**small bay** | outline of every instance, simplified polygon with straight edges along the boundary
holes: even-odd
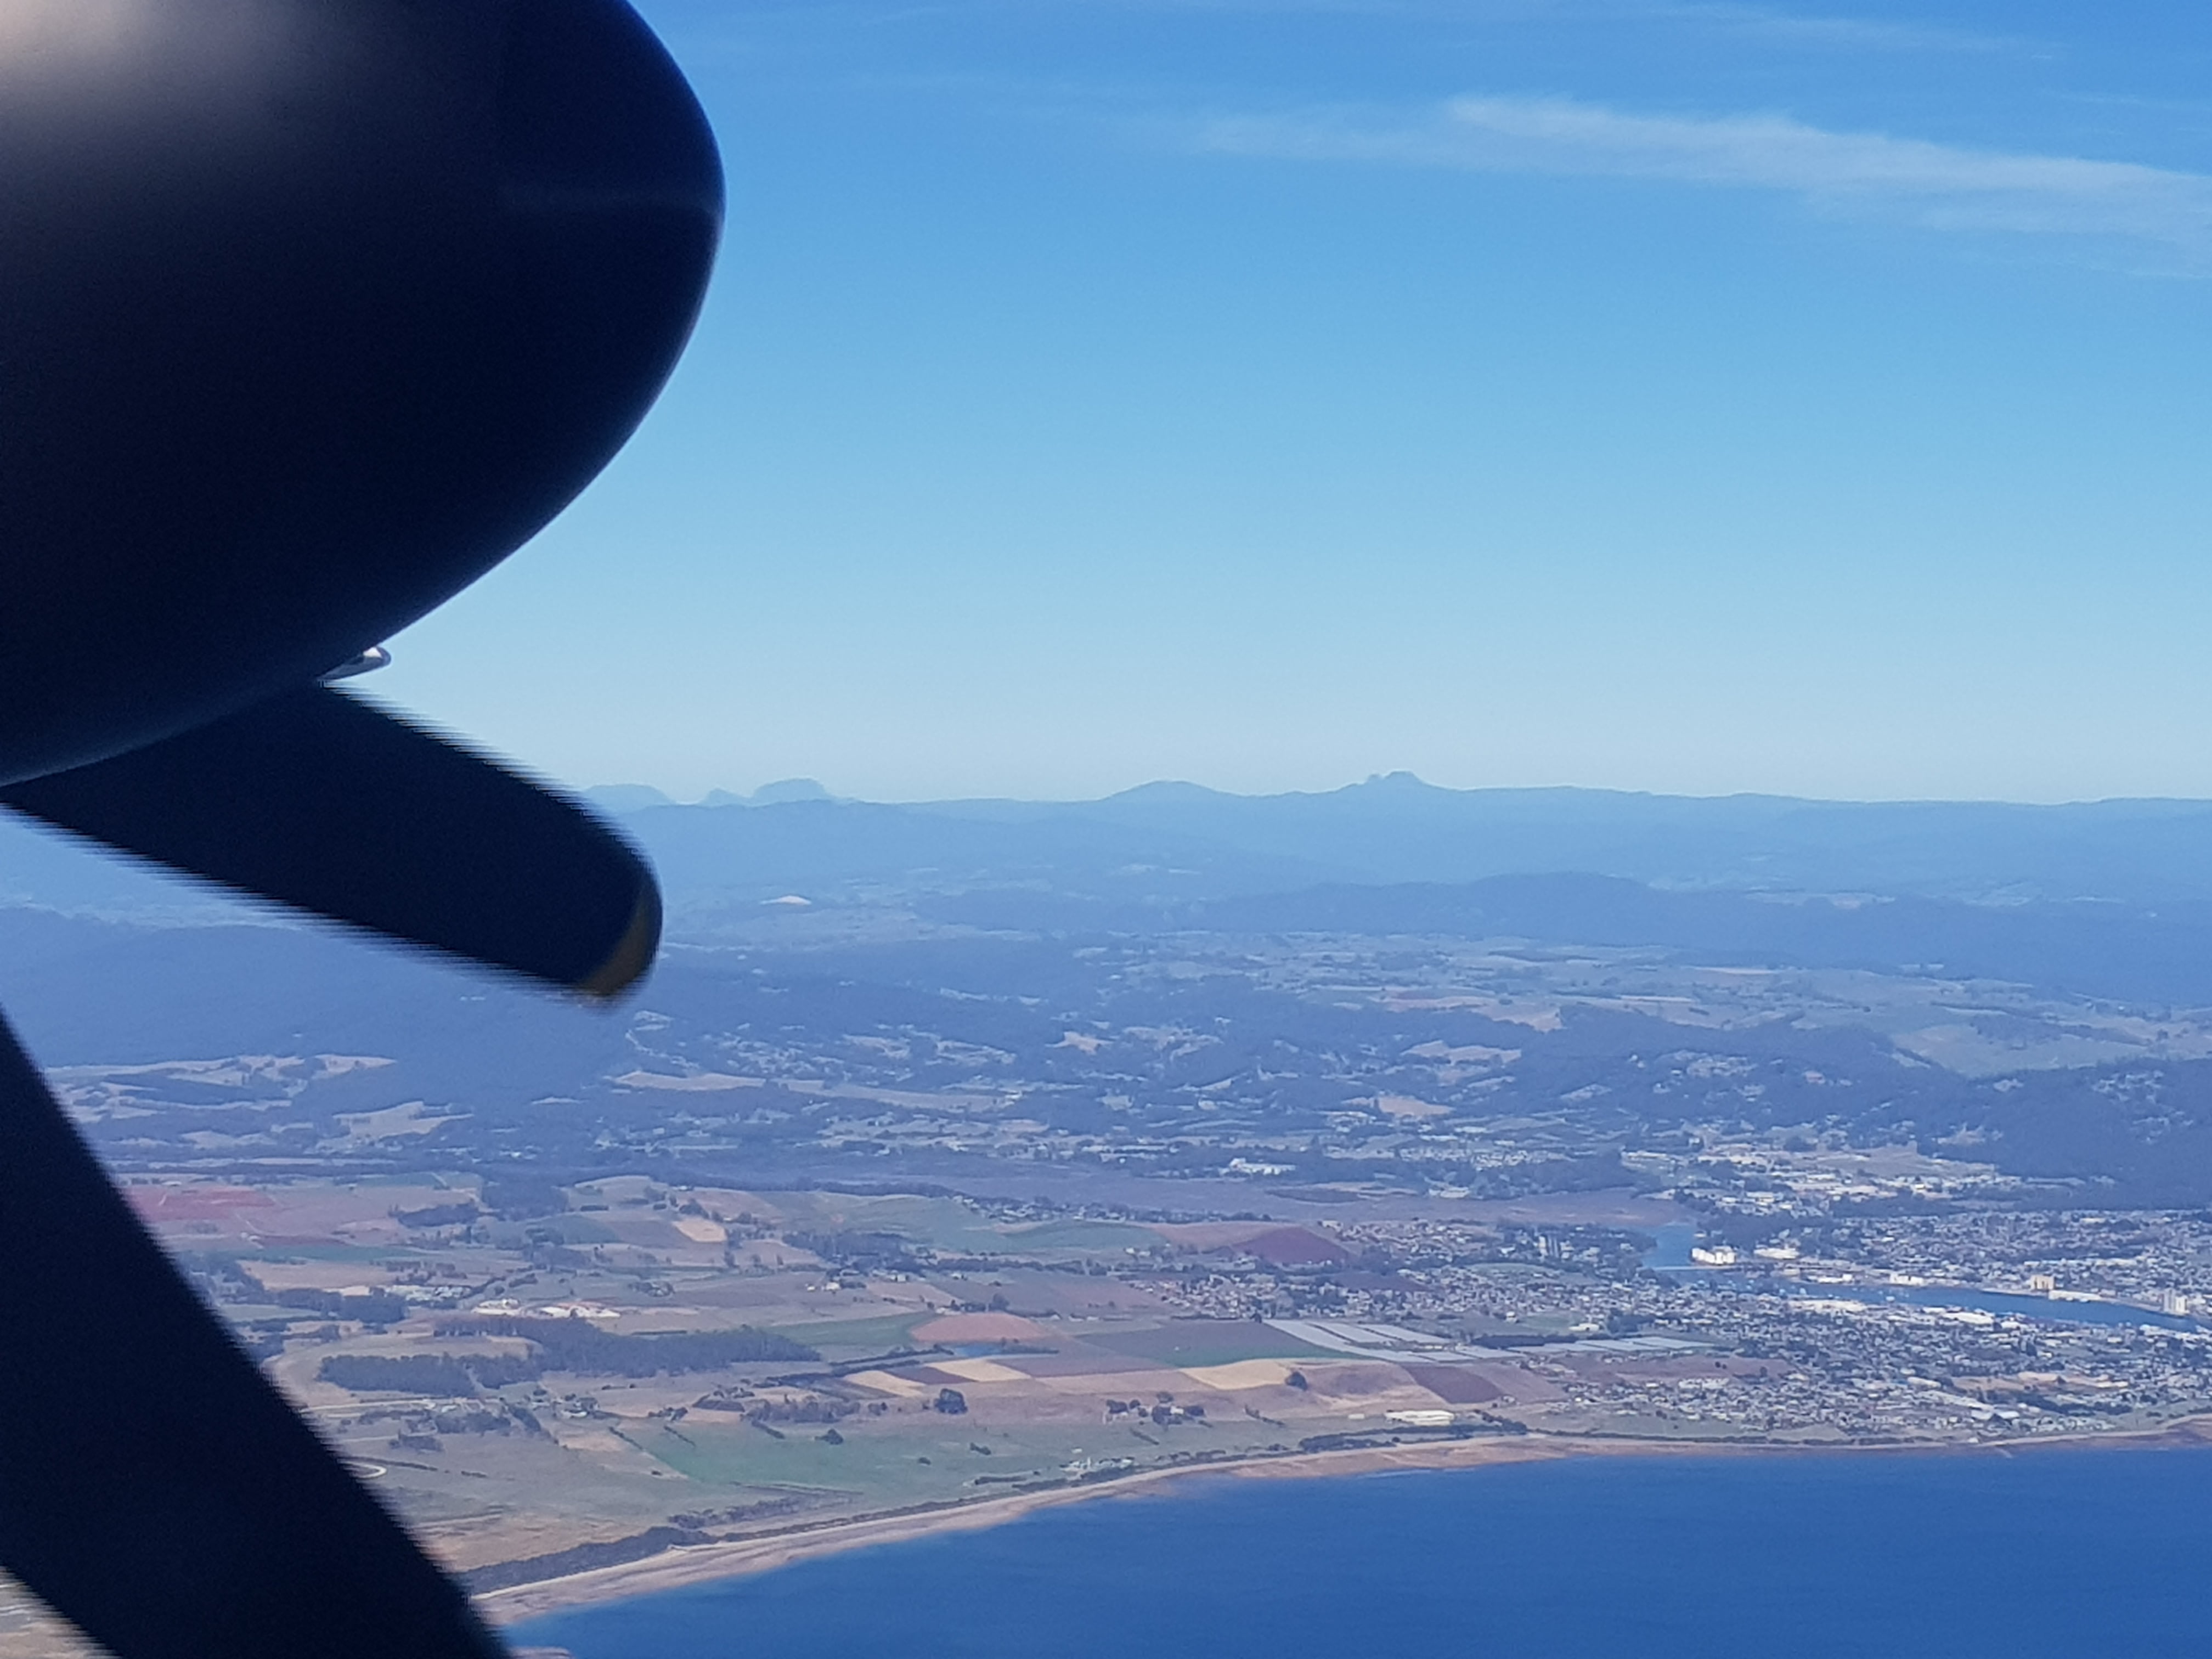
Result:
[[[1295,1480],[1218,1477],[1048,1510],[1004,1526],[858,1550],[778,1570],[544,1618],[514,1631],[516,1641],[567,1647],[580,1659],[826,1659],[894,1652],[916,1659],[1115,1659],[1134,1655],[1254,1659],[1307,1652],[1494,1654],[1555,1659],[1695,1659],[1788,1654],[1793,1659],[2078,1659],[2203,1650],[2205,1563],[2212,1561],[2212,1449],[2042,1448],[2011,1451],[1691,1454],[1577,1457],[1474,1469]]]

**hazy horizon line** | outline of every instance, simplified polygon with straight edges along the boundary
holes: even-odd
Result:
[[[764,805],[818,800],[833,804],[899,806],[999,802],[1026,805],[1078,805],[1098,804],[1147,791],[1188,790],[1229,799],[1259,800],[1322,797],[1380,787],[1409,788],[1448,794],[1576,794],[1712,803],[1761,800],[1832,806],[1996,806],[2037,809],[2134,805],[2212,805],[2212,796],[2172,794],[2109,794],[2033,799],[1964,795],[1846,796],[1756,789],[1712,791],[1641,788],[1605,784],[1564,783],[1453,785],[1433,782],[1401,768],[1329,787],[1237,790],[1180,778],[1159,777],[1096,794],[956,793],[878,795],[836,792],[808,775],[766,781],[750,791],[716,787],[691,796],[635,781],[599,782],[578,787],[578,792],[590,798],[632,793],[658,797],[621,810],[645,810],[650,806]]]

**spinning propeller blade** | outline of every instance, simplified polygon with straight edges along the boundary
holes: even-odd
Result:
[[[0,1355],[9,1408],[0,1414],[0,1561],[59,1613],[118,1656],[147,1659],[494,1659],[501,1650],[465,1601],[277,1393],[195,1295],[106,1176],[4,1025],[0,1024],[0,1255],[9,1269],[0,1285],[7,1342]]]
[[[659,939],[659,894],[640,858],[581,809],[471,753],[316,682],[457,593],[554,518],[621,447],[658,394],[696,320],[722,224],[723,174],[708,120],[667,52],[622,0],[0,0],[0,805],[173,868],[365,931],[592,995],[613,996],[645,972]],[[455,1589],[258,1371],[114,1191],[11,1034],[0,1024],[0,1562],[121,1659],[492,1659],[500,1647]]]
[[[637,855],[588,814],[533,784],[339,691],[316,685],[283,695],[215,723],[94,764],[0,788],[0,804],[170,867],[357,927],[599,996],[618,994],[646,970],[658,941],[661,908],[652,874]]]
[[[0,1025],[0,1311],[10,1411],[0,1416],[0,1560],[58,1611],[127,1659],[491,1659],[501,1650],[460,1594],[292,1410],[198,1298],[104,1174],[2,1022]],[[336,690],[313,685],[115,759],[0,788],[0,802],[54,825],[232,888],[395,939],[597,995],[613,996],[645,971],[657,943],[660,906],[652,874],[635,853],[583,811],[509,772]]]

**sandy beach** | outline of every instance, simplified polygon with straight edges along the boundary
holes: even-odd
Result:
[[[2002,1455],[2062,1448],[2193,1446],[2212,1442],[2212,1416],[2181,1419],[2154,1431],[1979,1443],[1795,1444],[1595,1438],[1532,1434],[1344,1449],[1152,1470],[1109,1481],[813,1525],[728,1542],[680,1549],[639,1561],[484,1594],[476,1599],[485,1615],[502,1626],[565,1610],[769,1571],[817,1557],[939,1534],[988,1528],[1059,1504],[1152,1494],[1169,1483],[1206,1475],[1217,1479],[1310,1479],[1398,1471],[1461,1469],[1571,1457]]]

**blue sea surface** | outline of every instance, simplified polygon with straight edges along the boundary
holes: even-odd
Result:
[[[1521,1659],[2094,1659],[2212,1652],[2205,1576],[2212,1562],[2212,1449],[2037,1449],[2016,1452],[1776,1454],[1583,1457],[1460,1471],[1292,1480],[1212,1479],[1048,1510],[997,1528],[872,1547],[783,1570],[550,1617],[517,1630],[518,1641],[568,1647],[580,1659],[852,1659],[896,1653],[902,1659],[1279,1659],[1299,1654],[1499,1655]]]

